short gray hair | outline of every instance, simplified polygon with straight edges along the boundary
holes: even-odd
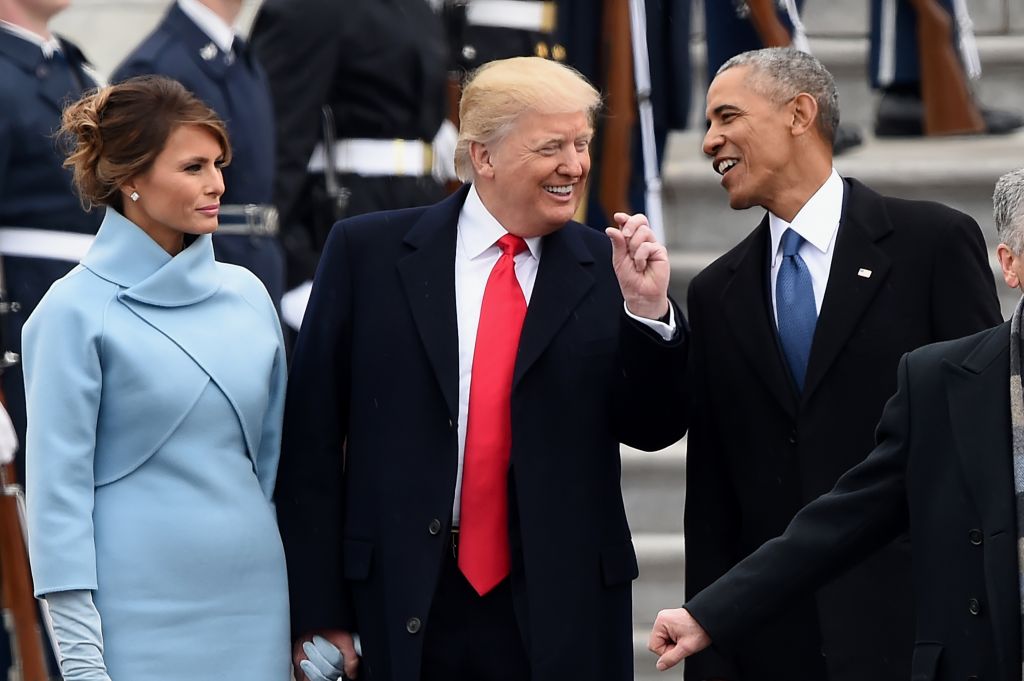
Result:
[[[1014,255],[1020,256],[1024,250],[1024,168],[1004,174],[997,182],[993,197],[994,218],[999,242],[1007,245]]]
[[[840,117],[838,92],[833,77],[818,59],[811,55],[790,47],[782,48],[775,47],[745,52],[731,58],[720,67],[716,75],[737,67],[749,67],[748,83],[755,92],[780,105],[790,101],[801,93],[807,93],[816,100],[818,107],[818,128],[825,140],[831,144],[834,140]]]

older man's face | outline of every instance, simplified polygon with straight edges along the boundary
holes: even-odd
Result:
[[[785,172],[797,148],[791,130],[792,115],[790,104],[778,105],[750,88],[747,79],[749,66],[730,69],[718,75],[712,83],[707,96],[707,112],[708,130],[703,143],[703,152],[712,159],[713,169],[722,176],[721,184],[729,194],[730,206],[734,209],[743,209],[759,205],[771,210],[772,200],[782,192],[786,185]]]
[[[589,148],[593,132],[585,112],[546,114],[531,111],[522,114],[508,134],[490,150],[487,181],[493,189],[485,202],[488,209],[509,232],[525,237],[543,235],[556,230],[572,219],[582,198],[591,163]]]

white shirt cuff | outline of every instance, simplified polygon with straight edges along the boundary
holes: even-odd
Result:
[[[674,311],[674,307],[670,302],[669,307],[669,319],[668,323],[637,316],[630,312],[624,301],[623,303],[625,312],[630,318],[646,326],[654,331],[666,341],[670,341],[675,338],[677,331],[677,326]]]

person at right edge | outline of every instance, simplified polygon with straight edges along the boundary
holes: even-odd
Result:
[[[688,305],[692,328],[689,430],[685,522],[687,595],[696,594],[769,539],[781,533],[800,508],[828,490],[871,449],[875,424],[895,386],[894,371],[901,355],[922,345],[979,331],[1001,321],[993,278],[979,227],[971,217],[937,203],[883,197],[855,179],[841,177],[832,166],[831,140],[840,114],[834,79],[815,57],[791,48],[769,48],[739,55],[722,65],[709,90],[704,148],[734,210],[760,207],[766,212],[754,232],[692,280]],[[909,550],[903,538],[811,594],[796,599],[739,646],[702,652],[686,663],[686,681],[907,681],[913,632]]]

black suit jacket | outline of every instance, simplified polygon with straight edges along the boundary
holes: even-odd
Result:
[[[911,677],[915,681],[950,681],[968,679],[1015,681],[1021,677],[1021,599],[1018,587],[1017,530],[1009,412],[1009,323],[966,338],[927,346],[907,355],[898,366],[899,389],[886,406],[878,430],[879,444],[867,459],[840,479],[834,490],[800,512],[781,538],[771,541],[686,605],[720,647],[738,646],[752,624],[762,622],[810,588],[843,571],[876,548],[908,530],[913,557],[913,588],[915,628]],[[882,610],[866,626],[880,625],[889,614]]]
[[[433,206],[354,217],[336,225],[327,244],[294,355],[276,502],[288,561],[295,635],[317,628],[343,628],[361,633],[364,654],[360,678],[402,681],[419,678],[423,636],[448,537],[457,469],[458,362],[454,261],[458,219],[466,189]],[[621,680],[632,679],[631,581],[638,571],[620,490],[619,441],[644,449],[662,448],[682,436],[686,425],[682,386],[685,371],[686,333],[668,343],[625,315],[606,236],[570,222],[547,237],[521,337],[514,376],[510,492],[513,597],[535,681],[581,678]]]
[[[692,330],[693,411],[688,448],[688,493],[685,516],[688,596],[698,592],[767,540],[780,534],[800,508],[826,491],[872,449],[875,424],[895,386],[895,369],[901,354],[928,343],[967,335],[1002,321],[980,230],[972,218],[938,204],[882,197],[855,180],[846,180],[844,207],[827,286],[810,355],[804,392],[798,395],[778,345],[769,289],[769,230],[767,216],[749,237],[694,279],[688,297]],[[902,539],[811,595],[794,601],[761,630],[727,654],[714,649],[687,661],[687,679],[820,681],[824,673],[832,681],[906,681],[912,632],[908,546]]]

